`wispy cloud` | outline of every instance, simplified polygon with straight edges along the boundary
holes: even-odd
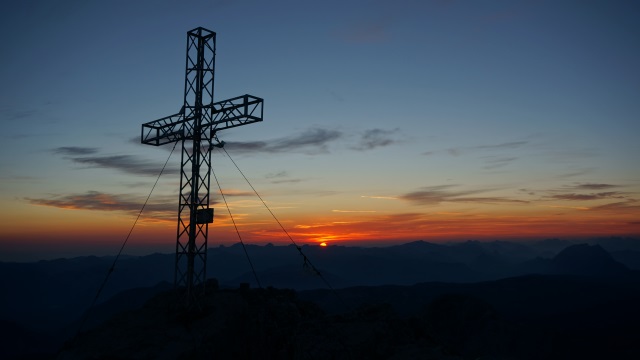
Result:
[[[332,210],[332,212],[341,213],[374,213],[378,211],[373,210]]]
[[[520,148],[529,144],[529,141],[515,141],[511,142],[505,142],[494,144],[487,144],[471,146],[466,146],[454,147],[441,150],[432,150],[421,153],[424,155],[433,155],[439,153],[446,153],[452,156],[458,156],[463,155],[469,153],[476,153],[479,151],[508,150]]]
[[[544,202],[564,202],[559,205],[555,204],[547,207],[568,208],[582,210],[588,210],[591,212],[601,212],[616,213],[622,216],[627,216],[640,211],[640,202],[636,198],[638,193],[617,190],[625,187],[620,185],[605,183],[574,183],[557,188],[544,191],[540,191],[541,195],[539,201]],[[576,206],[566,206],[568,202],[576,204]],[[608,191],[597,191],[599,190],[610,190]]]
[[[545,198],[557,200],[580,201],[588,201],[610,199],[627,199],[629,195],[628,193],[619,191],[596,191],[599,190],[611,190],[621,187],[618,185],[602,183],[573,183],[556,189],[548,190]]]
[[[280,172],[270,173],[266,174],[264,178],[269,179],[272,184],[294,183],[298,183],[304,181],[303,179],[291,178],[289,178],[289,173],[286,171],[278,171]]]
[[[127,194],[112,194],[96,191],[90,191],[80,194],[71,194],[55,196],[48,198],[25,198],[25,200],[31,204],[35,205],[77,210],[116,211],[122,211],[132,213],[138,213],[141,209],[144,202],[143,199]],[[175,199],[167,199],[157,202],[147,204],[144,210],[144,214],[151,214],[156,217],[175,217],[176,210]]]
[[[252,153],[256,152],[269,153],[278,153],[299,151],[311,155],[319,154],[328,152],[328,144],[344,136],[341,131],[318,128],[312,128],[297,134],[268,141],[256,141],[248,142],[228,141],[225,146],[231,151],[237,153]]]
[[[76,157],[70,159],[79,164],[86,165],[90,167],[101,168],[115,169],[126,173],[138,175],[157,176],[162,168],[162,164],[158,163],[151,163],[135,156],[129,155],[114,155],[110,156],[98,156]],[[177,169],[165,169],[165,173],[177,173]]]
[[[556,209],[563,209],[582,210],[588,210],[591,208],[587,207],[582,207],[568,206],[550,205],[540,205],[538,206],[544,207]]]
[[[593,190],[601,190],[615,188],[620,186],[616,185],[599,183],[580,183],[575,185],[572,187],[576,189]]]
[[[83,165],[92,168],[97,168],[114,169],[126,173],[138,175],[157,176],[162,168],[162,164],[142,159],[132,155],[97,155],[100,149],[91,147],[81,147],[69,146],[67,147],[59,147],[52,150],[53,154],[62,155],[75,163]],[[177,169],[165,169],[163,173],[177,173]]]
[[[358,144],[352,147],[352,149],[359,150],[369,150],[380,147],[384,147],[399,142],[397,138],[398,128],[390,130],[380,129],[376,128],[367,130],[361,135]]]
[[[634,199],[627,199],[629,200],[617,202],[591,207],[591,210],[609,211],[618,212],[623,212],[627,213],[632,212],[636,212],[640,211],[640,202]]]
[[[491,190],[476,190],[456,191],[452,190],[456,185],[440,185],[434,186],[424,187],[417,191],[410,192],[399,196],[400,199],[405,200],[422,205],[435,205],[446,202],[471,203],[495,204],[502,203],[529,203],[527,201],[502,197],[480,196],[472,196],[489,191]]]
[[[288,176],[288,172],[283,170],[284,171],[280,171],[273,173],[269,173],[265,175],[265,178],[270,179],[279,178],[283,178]]]
[[[89,147],[80,147],[70,146],[68,147],[60,147],[53,149],[53,153],[57,154],[69,156],[80,156],[92,154],[99,152],[97,148]]]
[[[557,177],[561,179],[578,177],[579,176],[583,176],[593,172],[594,169],[590,168],[586,168],[584,169],[576,170],[574,171],[558,175]]]
[[[489,150],[494,150],[513,149],[521,147],[528,144],[528,142],[526,141],[516,141],[514,142],[508,142],[496,144],[485,145],[481,145],[473,147],[470,148],[472,149]]]
[[[559,200],[587,201],[592,200],[610,199],[614,198],[619,199],[623,199],[626,197],[622,193],[618,192],[599,192],[601,193],[580,194],[576,193],[558,194],[550,196],[551,198]]]
[[[400,198],[396,197],[388,196],[374,196],[362,195],[361,197],[363,198],[378,199],[392,200],[396,200]]]
[[[491,170],[499,168],[504,167],[517,160],[519,158],[517,157],[490,157],[485,160],[486,164],[483,168],[487,170]]]
[[[276,139],[260,141],[226,141],[225,146],[230,152],[243,154],[250,153],[265,153],[269,154],[280,153],[303,153],[309,155],[316,155],[329,153],[332,146],[335,147],[338,140],[356,137],[356,143],[347,147],[352,150],[365,151],[400,143],[402,139],[399,136],[400,129],[382,129],[376,128],[372,129],[368,129],[356,134],[348,134],[336,129],[315,128],[311,128],[303,131]],[[287,174],[272,173],[267,175],[272,178],[283,177]]]

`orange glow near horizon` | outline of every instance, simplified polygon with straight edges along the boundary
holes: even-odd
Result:
[[[583,210],[573,210],[564,214],[549,214],[539,210],[534,213],[504,213],[486,214],[442,213],[367,214],[351,216],[347,222],[344,213],[340,216],[314,217],[310,216],[298,217],[293,226],[289,225],[288,230],[295,239],[312,243],[331,241],[345,241],[398,240],[437,239],[450,240],[465,239],[575,237],[614,236],[633,236],[638,234],[638,224],[633,222],[633,215],[622,216],[618,214],[598,214]],[[256,238],[272,239],[282,236],[280,229],[269,227],[264,227],[250,231]]]
[[[278,216],[284,227],[295,242],[300,244],[333,245],[370,245],[421,240],[436,242],[474,240],[504,240],[562,238],[582,238],[616,236],[639,236],[640,226],[634,211],[597,211],[580,206],[561,206],[479,207],[473,211],[440,206],[437,211],[427,212],[425,208],[412,208],[423,212],[361,211],[336,211],[332,209],[301,212],[297,209],[280,209]],[[74,247],[106,246],[116,248],[126,236],[136,218],[133,213],[65,209],[43,206],[27,206],[18,212],[5,214],[0,235],[0,244],[7,248],[18,246],[47,246]],[[291,241],[268,213],[243,208],[242,213],[233,214],[244,242],[256,244],[287,244]],[[162,214],[156,217],[143,215],[139,220],[128,243],[132,246],[146,246],[153,251],[170,251],[175,244],[176,220]],[[217,211],[214,223],[209,226],[209,246],[228,245],[239,242],[234,226],[226,212]],[[39,220],[34,227],[33,219]]]

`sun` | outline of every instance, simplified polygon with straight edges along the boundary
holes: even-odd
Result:
[[[325,242],[321,242],[319,245],[319,246],[324,247],[328,246],[327,245],[327,243]]]

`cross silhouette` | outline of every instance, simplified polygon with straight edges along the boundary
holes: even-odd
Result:
[[[199,296],[203,293],[206,276],[208,225],[213,222],[213,208],[209,207],[212,140],[216,138],[217,131],[262,121],[263,109],[263,99],[248,94],[213,103],[215,71],[216,33],[201,27],[187,32],[187,41],[184,104],[178,113],[142,124],[141,143],[156,146],[181,141],[182,150],[174,283],[177,288],[185,287],[186,306],[190,307],[198,303]]]

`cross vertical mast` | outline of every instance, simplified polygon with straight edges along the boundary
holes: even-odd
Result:
[[[174,282],[176,287],[184,287],[186,291],[186,307],[192,306],[204,290],[206,275],[208,232],[208,225],[213,222],[213,210],[209,205],[212,140],[216,132],[224,129],[262,121],[262,99],[249,95],[245,95],[215,103],[213,101],[216,40],[216,33],[200,27],[187,32],[187,39],[184,102],[181,112],[142,125],[141,143],[157,146],[181,140],[182,151],[181,156],[180,187],[177,232]]]
[[[174,281],[176,286],[186,287],[187,305],[199,295],[195,293],[197,286],[206,282],[206,268],[208,233],[208,220],[197,215],[209,210],[209,195],[211,160],[211,138],[202,127],[202,123],[210,119],[214,92],[215,45],[216,34],[203,28],[198,28],[188,32],[186,58],[184,104],[185,119],[191,120],[186,122],[186,133],[182,140],[181,181],[180,188]]]

